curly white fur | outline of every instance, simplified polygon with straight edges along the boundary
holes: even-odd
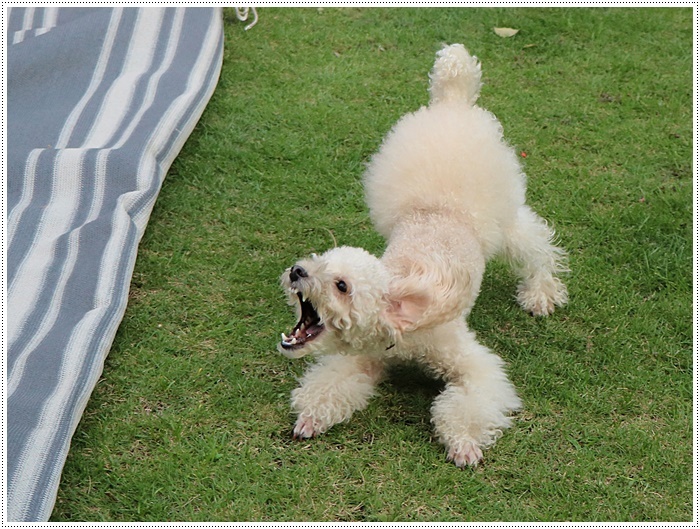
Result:
[[[491,113],[475,106],[481,84],[481,66],[460,44],[451,45],[440,50],[430,76],[431,104],[402,118],[389,133],[367,168],[364,180],[370,215],[378,231],[389,240],[381,260],[359,248],[340,247],[298,262],[282,274],[281,284],[298,310],[299,322],[290,336],[283,334],[279,350],[293,359],[313,353],[320,357],[292,394],[292,407],[298,414],[294,437],[306,438],[322,433],[366,406],[390,359],[413,359],[421,362],[448,384],[432,405],[432,423],[451,460],[458,466],[475,465],[482,457],[482,450],[491,446],[511,424],[511,416],[522,404],[505,373],[502,359],[477,342],[465,321],[478,295],[486,262],[497,254],[507,258],[521,278],[516,298],[523,308],[536,315],[546,315],[567,302],[567,290],[557,275],[566,270],[566,253],[553,244],[553,230],[525,204],[525,177],[517,156],[504,140],[501,125]]]

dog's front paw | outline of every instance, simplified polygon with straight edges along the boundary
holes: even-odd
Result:
[[[315,424],[313,418],[299,416],[293,430],[293,438],[299,440],[308,439],[314,437],[322,432],[319,426]]]
[[[467,466],[477,466],[479,462],[483,459],[483,454],[480,448],[473,442],[466,442],[457,447],[453,447],[449,448],[447,457],[448,461],[452,461],[459,468],[463,468]]]

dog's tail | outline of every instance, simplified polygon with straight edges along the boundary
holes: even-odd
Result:
[[[429,75],[430,79],[430,87],[431,103],[461,101],[474,105],[479,95],[481,84],[481,66],[476,57],[470,55],[462,44],[445,45],[437,54],[436,60],[432,70]]]

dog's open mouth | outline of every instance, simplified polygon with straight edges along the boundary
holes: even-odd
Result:
[[[299,321],[292,331],[290,337],[283,333],[281,335],[281,347],[287,350],[293,350],[302,348],[310,341],[316,338],[325,329],[316,310],[311,302],[304,299],[301,293],[297,292],[298,297],[301,309],[301,315]]]

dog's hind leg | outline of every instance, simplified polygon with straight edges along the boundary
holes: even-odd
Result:
[[[321,356],[317,364],[313,365],[301,379],[301,386],[293,391],[291,397],[292,408],[298,415],[293,434],[295,438],[304,439],[323,433],[335,424],[349,419],[354,412],[365,408],[373,395],[375,387],[382,379],[384,372],[383,363],[378,359],[357,355],[338,355]]]
[[[432,351],[426,359],[433,370],[447,381],[445,389],[434,401],[431,411],[433,424],[440,440],[447,448],[447,457],[459,467],[477,464],[482,457],[482,449],[491,446],[511,424],[510,414],[521,408],[521,402],[503,368],[503,361],[486,347],[478,343],[475,336],[462,321],[454,321],[434,331],[436,349]]]
[[[554,233],[547,223],[524,204],[518,210],[515,221],[505,232],[505,254],[521,279],[517,292],[517,300],[523,309],[537,316],[544,316],[553,313],[555,306],[564,306],[568,300],[567,288],[556,275],[568,272],[566,252],[553,243]]]

